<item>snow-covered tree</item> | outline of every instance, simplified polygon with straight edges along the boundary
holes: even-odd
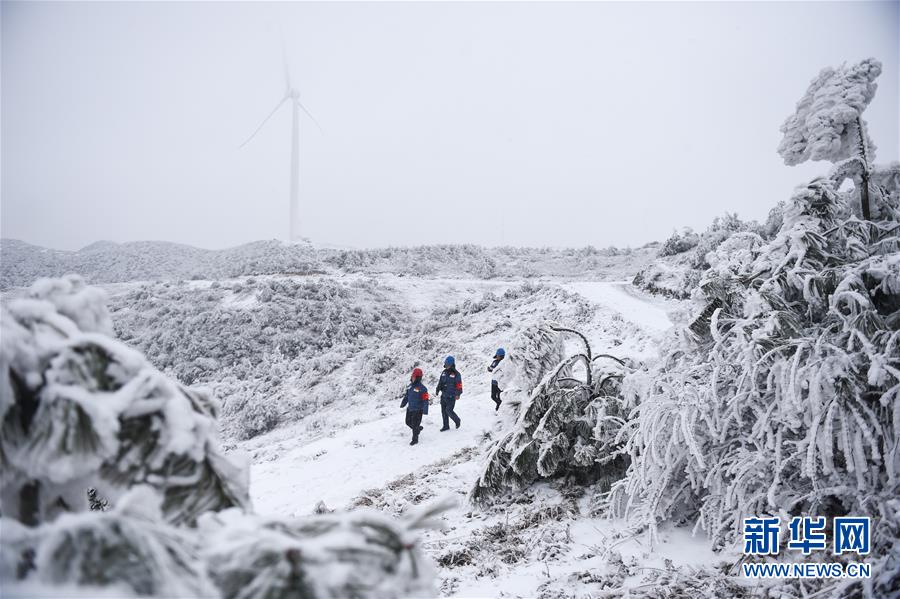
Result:
[[[510,348],[509,359],[514,367],[515,372],[514,383],[515,387],[528,396],[540,382],[564,357],[564,348],[561,336],[547,325],[536,325],[524,329],[516,338]]]
[[[780,232],[768,243],[747,234],[723,246],[701,282],[696,298],[700,304],[694,321],[670,339],[661,359],[648,371],[626,379],[626,394],[637,396],[638,416],[627,446],[632,460],[627,477],[614,486],[609,505],[648,526],[652,538],[658,521],[691,522],[708,531],[719,548],[735,540],[744,515],[867,515],[886,525],[875,526],[876,555],[887,552],[896,539],[896,523],[890,525],[891,502],[900,492],[900,252],[900,212],[895,204],[882,211],[882,220],[867,222],[852,216],[852,194],[838,192],[831,178],[819,178],[797,191],[785,211]]]
[[[539,479],[567,475],[594,482],[603,477],[606,485],[623,475],[627,461],[616,438],[627,417],[619,391],[621,379],[628,367],[615,357],[606,355],[594,356],[587,338],[575,330],[550,324],[543,327],[543,331],[555,334],[547,340],[555,347],[561,334],[572,334],[582,341],[585,349],[557,363],[532,390],[527,401],[523,403],[513,428],[494,444],[488,452],[484,469],[470,492],[470,499],[476,503],[485,503],[493,496],[506,490],[518,489]]]
[[[422,528],[434,525],[436,513],[447,507],[440,503],[414,511],[397,522],[374,513],[332,514],[299,520],[265,519],[243,513],[249,506],[246,469],[221,452],[216,436],[216,404],[208,393],[181,385],[159,372],[139,353],[106,335],[112,328],[102,292],[85,286],[77,276],[57,281],[40,281],[26,298],[8,301],[0,309],[0,459],[2,464],[0,576],[13,593],[75,595],[95,589],[98,596],[112,589],[117,596],[291,597],[391,597],[429,591],[432,578],[414,541]]]
[[[874,159],[875,147],[868,136],[866,123],[862,117],[863,112],[872,100],[877,88],[875,81],[881,73],[882,67],[880,61],[870,58],[855,64],[823,69],[813,81],[797,105],[795,112],[785,120],[781,128],[784,136],[777,149],[786,164],[793,166],[809,160],[826,160],[843,166],[846,176],[853,177],[860,192],[861,215],[867,221],[870,217],[869,191],[871,163]]]

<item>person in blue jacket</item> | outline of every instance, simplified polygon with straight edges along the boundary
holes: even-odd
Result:
[[[427,414],[430,399],[427,388],[422,383],[423,371],[417,367],[412,372],[410,383],[405,393],[400,408],[407,407],[405,424],[412,430],[412,439],[409,445],[414,445],[418,443],[419,434],[423,429],[421,423],[423,414]]]
[[[462,422],[454,410],[455,404],[461,395],[463,390],[461,374],[457,370],[455,366],[455,360],[453,356],[446,356],[444,363],[444,369],[440,377],[436,392],[440,397],[443,426],[440,430],[441,432],[449,430],[449,420],[453,420],[458,430]]]

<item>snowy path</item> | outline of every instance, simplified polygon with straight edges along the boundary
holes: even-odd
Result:
[[[389,416],[340,431],[336,436],[317,440],[287,452],[273,461],[253,465],[251,469],[251,490],[254,506],[258,513],[294,516],[309,515],[318,501],[322,499],[329,508],[342,508],[364,490],[379,487],[418,468],[445,458],[466,447],[476,445],[484,432],[492,427],[497,417],[488,390],[482,393],[466,394],[457,402],[456,411],[462,421],[461,429],[455,429],[452,423],[450,431],[438,432],[441,425],[440,405],[437,399],[423,419],[424,430],[417,446],[408,446],[411,433],[404,423],[405,409],[398,408]],[[470,375],[471,387],[485,383]]]
[[[626,282],[576,282],[564,284],[563,288],[580,295],[592,302],[610,309],[621,314],[623,318],[635,324],[655,332],[665,331],[673,325],[665,310],[661,308],[661,304],[651,300],[642,298],[632,292],[630,284]]]
[[[494,428],[497,418],[489,393],[489,378],[486,372],[464,372],[468,390],[457,405],[457,412],[462,419],[462,427],[441,433],[440,405],[437,400],[423,419],[424,430],[417,446],[409,447],[410,432],[404,423],[405,410],[399,407],[399,400],[378,400],[378,409],[387,416],[333,431],[333,435],[304,442],[284,438],[277,444],[290,447],[268,461],[259,461],[251,466],[251,493],[255,508],[259,513],[290,516],[309,515],[320,499],[331,509],[343,508],[364,490],[380,487],[418,469],[448,457],[464,448],[478,445],[484,433]],[[580,295],[612,313],[616,313],[654,336],[672,325],[662,305],[629,293],[625,283],[594,282],[561,283],[563,288]],[[440,281],[392,280],[412,300],[420,303],[415,307],[424,312],[447,298]],[[474,295],[487,289],[499,290],[510,284],[475,282],[457,283],[454,295]],[[334,424],[346,420],[347,412],[337,412],[342,408],[331,406]],[[366,407],[348,403],[346,410],[358,410]]]

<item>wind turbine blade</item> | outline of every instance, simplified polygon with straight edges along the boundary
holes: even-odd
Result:
[[[297,99],[297,103],[300,107],[312,121],[324,136],[324,132],[322,128],[313,116],[305,106]]]
[[[290,95],[291,86],[290,71],[288,63],[286,48],[283,33],[280,35],[282,58],[285,81],[286,94]]]
[[[253,132],[239,147],[240,148],[244,147],[248,143],[249,143],[262,128],[266,123],[288,99],[288,96],[285,96],[275,107]]]

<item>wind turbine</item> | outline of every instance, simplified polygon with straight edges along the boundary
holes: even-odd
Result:
[[[322,133],[321,127],[306,107],[301,103],[299,90],[292,86],[285,48],[282,40],[282,54],[285,82],[285,94],[275,107],[246,140],[238,148],[242,148],[252,140],[268,121],[286,102],[290,101],[292,108],[292,130],[291,147],[290,202],[289,241],[301,241],[299,217],[299,181],[300,177],[299,162],[299,145],[300,109],[307,115]]]

